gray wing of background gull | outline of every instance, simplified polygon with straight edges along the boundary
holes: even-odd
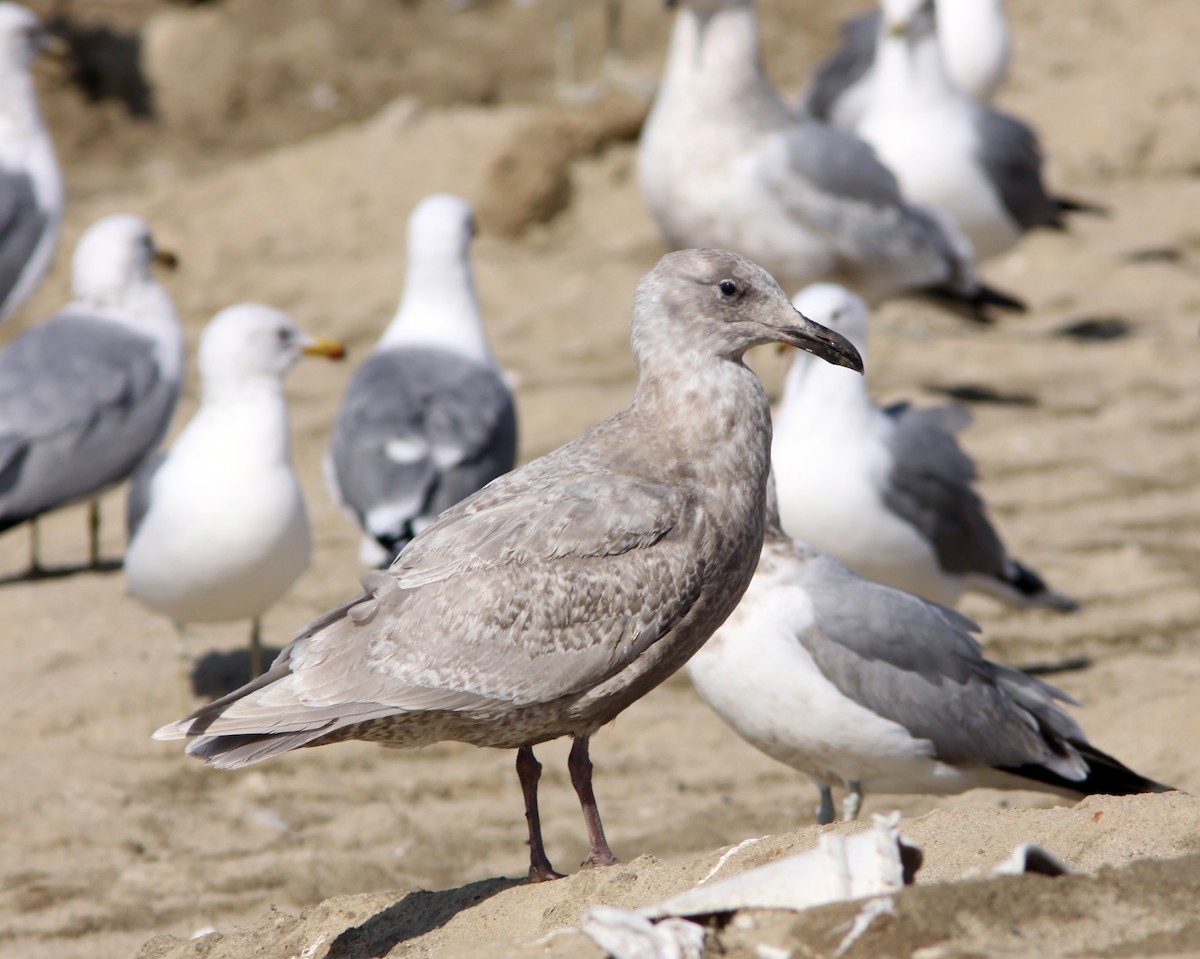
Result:
[[[1075,200],[1054,197],[1047,192],[1042,177],[1043,155],[1035,133],[1029,126],[1010,116],[990,109],[980,108],[974,113],[974,124],[979,146],[976,156],[1010,216],[1025,230],[1037,227],[1065,229],[1063,214],[1070,209],[1103,214],[1102,208]]]
[[[497,372],[452,353],[434,349],[408,348],[378,352],[366,361],[349,384],[334,429],[331,445],[334,477],[341,501],[356,513],[360,525],[394,555],[421,529],[442,512],[514,466],[516,451],[516,419],[511,395]]]
[[[955,291],[964,296],[977,289],[983,302],[999,302],[997,293],[977,285],[971,272],[969,250],[956,250],[940,220],[905,201],[895,176],[880,161],[872,148],[859,138],[804,116],[784,133],[784,153],[764,163],[764,175],[769,189],[790,214],[831,243],[837,251],[841,274],[850,284],[870,290],[873,281],[888,292],[901,288]]]
[[[813,116],[830,122],[836,102],[843,94],[866,76],[874,65],[876,46],[881,14],[878,9],[845,22],[842,26],[842,44],[830,57],[820,64],[815,72],[805,99],[805,109]]]
[[[126,505],[126,514],[127,536],[131,543],[149,510],[152,502],[152,488],[154,479],[167,457],[166,452],[160,450],[147,458],[131,476]]]
[[[570,445],[496,481],[448,511],[407,548],[388,572],[371,577],[364,593],[321,618],[297,636],[258,683],[275,686],[258,700],[241,689],[235,702],[218,701],[177,727],[199,733],[219,717],[220,737],[194,739],[187,752],[207,758],[213,741],[215,764],[234,766],[332,736],[341,728],[410,710],[476,711],[502,716],[513,707],[548,703],[598,686],[630,665],[689,612],[704,586],[704,560],[695,549],[689,495],[615,472],[600,458],[587,455],[572,462]],[[522,729],[503,730],[491,722],[486,745],[521,745]],[[427,726],[397,728],[395,744],[420,745],[431,733]],[[219,741],[244,731],[247,742],[232,749]],[[333,648],[339,649],[335,671],[320,666]],[[273,734],[258,735],[269,721]]]
[[[975,623],[958,612],[861,578],[834,560],[814,553],[806,564],[803,581],[812,602],[816,628],[797,635],[822,672],[847,697],[932,743],[937,758],[956,765],[1011,768],[1042,763],[1067,779],[1082,780],[1088,772],[1085,763],[1054,742],[1061,740],[1087,741],[1077,723],[1054,702],[1074,703],[1065,693],[1019,671],[988,661],[971,633],[979,630]]]
[[[970,413],[961,407],[915,408],[903,402],[884,410],[895,426],[887,441],[892,464],[882,496],[887,507],[913,526],[933,545],[942,569],[953,574],[1002,575],[1006,552],[986,514],[984,504],[971,485],[978,476],[973,462],[963,451],[953,435],[971,423]]]
[[[25,171],[0,168],[0,315],[5,314],[8,299],[21,277],[49,222],[49,215],[38,204],[32,179]]]
[[[0,529],[11,527],[47,510],[89,496],[127,477],[159,442],[167,429],[177,396],[177,387],[162,380],[153,341],[80,312],[67,310],[22,335],[0,354]]]

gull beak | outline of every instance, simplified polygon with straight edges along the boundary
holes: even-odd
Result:
[[[790,326],[779,328],[780,342],[808,352],[832,364],[853,370],[861,374],[864,370],[864,364],[860,354],[850,341],[840,334],[813,321],[796,311],[797,322]]]
[[[168,270],[173,271],[177,269],[179,265],[179,258],[173,251],[155,248],[152,262]]]
[[[345,357],[345,350],[341,343],[329,339],[319,338],[303,348],[303,354],[311,356],[320,356],[332,360],[339,360]]]

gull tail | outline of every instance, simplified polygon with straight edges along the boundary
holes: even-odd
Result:
[[[1036,571],[1014,559],[1008,557],[1003,571],[995,576],[971,577],[971,586],[1006,602],[1028,608],[1044,608],[1063,613],[1073,613],[1080,609],[1080,603],[1070,596],[1053,590]]]
[[[958,287],[944,286],[928,288],[920,292],[924,297],[958,316],[983,324],[990,324],[995,322],[995,310],[1020,313],[1027,313],[1027,306],[1023,301],[1000,290],[982,284],[978,284],[966,290]]]
[[[1069,740],[1069,744],[1077,751],[1087,765],[1087,776],[1081,780],[1073,780],[1061,775],[1045,766],[1032,764],[1012,767],[995,767],[1001,770],[1058,789],[1085,795],[1129,795],[1178,791],[1173,787],[1154,781],[1135,772],[1116,759],[1084,741]]]

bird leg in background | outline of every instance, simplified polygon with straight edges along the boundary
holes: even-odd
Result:
[[[555,57],[555,77],[556,95],[561,99],[567,99],[574,88],[576,80],[575,35],[573,0],[557,0],[557,9],[555,29],[556,36]]]
[[[849,781],[848,786],[848,791],[843,800],[843,819],[848,822],[857,819],[863,800],[863,789],[860,781]]]
[[[819,785],[819,804],[816,811],[817,821],[818,825],[826,825],[832,823],[836,818],[835,808],[830,785]]]
[[[524,799],[525,811],[529,835],[530,863],[528,878],[530,882],[540,882],[564,877],[554,870],[546,855],[543,845],[537,801],[537,790],[542,768],[530,746],[522,746],[517,750],[516,767]]]
[[[261,618],[255,617],[252,621],[250,640],[250,681],[257,678],[264,673],[261,636]]]
[[[101,521],[99,500],[92,500],[89,504],[89,514],[88,518],[89,528],[89,569],[98,570],[101,565],[99,540]]]
[[[177,674],[181,711],[185,716],[191,712],[191,693],[190,664],[185,639],[186,639],[185,624],[175,622],[176,634]]]
[[[605,837],[592,786],[593,767],[589,755],[589,737],[575,737],[568,759],[568,768],[571,780],[581,804],[589,836],[589,855],[583,865],[613,865],[619,861],[612,852]]]
[[[43,575],[44,571],[40,563],[40,532],[38,518],[34,517],[30,521],[30,557],[28,575],[28,579],[36,579]]]

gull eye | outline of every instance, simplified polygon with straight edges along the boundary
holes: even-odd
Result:
[[[739,291],[737,286],[732,280],[724,280],[719,283],[719,288],[722,294],[728,297],[734,296]]]
[[[276,333],[278,341],[282,344],[286,344],[290,342],[291,338],[290,330],[285,327],[278,328]]]

